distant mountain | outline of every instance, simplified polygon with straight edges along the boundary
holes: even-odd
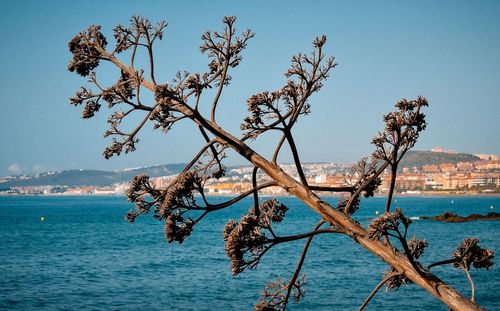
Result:
[[[156,177],[177,174],[181,172],[186,164],[180,163],[128,169],[117,171],[87,170],[68,170],[56,172],[50,172],[34,175],[25,175],[8,178],[6,182],[0,182],[0,189],[6,189],[10,187],[21,186],[39,186],[43,185],[58,186],[108,186],[115,183],[128,182],[135,176],[143,173],[151,177]],[[479,160],[477,156],[465,153],[454,153],[423,151],[409,151],[402,160],[399,165],[400,170],[405,167],[411,168],[416,167],[420,169],[426,164],[456,163],[461,162],[473,162]],[[235,166],[228,169],[228,177],[232,176],[231,170],[240,166]]]
[[[443,152],[421,151],[408,151],[399,164],[399,168],[401,169],[405,167],[411,168],[416,167],[421,169],[423,165],[428,164],[456,163],[461,162],[473,162],[479,160],[479,157],[471,154],[465,153],[449,153]]]
[[[29,176],[17,176],[6,181],[8,182],[0,183],[0,188],[7,188],[17,186],[38,186],[42,185],[61,186],[106,186],[122,182],[128,182],[135,176],[143,173],[151,177],[163,176],[177,174],[184,168],[185,164],[171,164],[129,169],[111,172],[112,171],[90,170],[68,170],[56,172],[50,172]]]

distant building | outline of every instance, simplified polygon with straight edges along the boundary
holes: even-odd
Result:
[[[477,175],[473,177],[471,185],[474,186],[479,187],[488,185],[487,184],[487,178],[485,176],[479,175]]]
[[[430,164],[425,164],[427,165],[423,165],[423,171],[427,173],[439,173],[440,171],[439,167],[438,165]]]
[[[450,177],[447,181],[447,188],[453,189],[457,189],[470,188],[472,184],[472,175],[469,173],[460,173],[456,174],[450,175]]]
[[[436,174],[431,176],[427,175],[425,179],[425,184],[424,182],[425,189],[442,189],[444,188],[445,178],[441,175],[439,175]]]
[[[490,154],[473,154],[476,156],[480,159],[483,160],[491,160],[496,161],[500,160],[500,155]]]
[[[470,172],[474,170],[474,165],[470,162],[458,162],[456,165],[458,171],[466,171]]]
[[[128,183],[119,183],[114,185],[114,190],[115,194],[125,194],[128,189],[130,186],[130,184]]]
[[[434,147],[436,148],[432,148],[431,151],[434,152],[443,152],[446,150],[442,147]]]
[[[114,189],[95,189],[93,194],[98,195],[114,195],[115,193]]]
[[[455,164],[451,163],[441,163],[443,164],[439,164],[439,169],[443,172],[456,172],[457,170],[457,166]]]
[[[457,151],[452,149],[446,150],[442,147],[437,147],[430,150],[433,152],[438,152],[452,154],[457,154]]]
[[[164,176],[152,178],[151,177],[150,181],[153,187],[159,189],[166,189],[173,181],[177,175],[171,175],[167,176]]]
[[[425,183],[425,177],[424,175],[416,174],[400,174],[396,179],[396,189],[401,190],[420,190],[424,189]]]
[[[500,161],[476,161],[474,164],[477,170],[483,171],[494,170],[500,169]]]
[[[326,175],[322,174],[323,175],[319,175],[315,177],[314,182],[317,184],[321,184],[326,183]]]
[[[496,172],[498,173],[473,173],[472,176],[472,186],[486,186],[499,187],[500,185],[500,173]]]

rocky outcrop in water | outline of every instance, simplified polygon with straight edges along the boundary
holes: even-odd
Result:
[[[431,217],[432,216],[423,216],[419,218],[424,219],[426,219],[439,221],[446,222],[466,222],[480,220],[500,220],[500,213],[492,212],[488,213],[487,215],[473,214],[472,214],[468,216],[460,216],[450,212],[445,212],[443,214]]]

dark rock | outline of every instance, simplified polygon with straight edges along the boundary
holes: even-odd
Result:
[[[487,215],[473,214],[472,214],[468,216],[460,216],[450,212],[446,212],[442,214],[433,217],[427,216],[423,216],[419,218],[422,219],[427,219],[446,222],[464,222],[480,220],[500,220],[500,213],[493,212],[489,212]]]

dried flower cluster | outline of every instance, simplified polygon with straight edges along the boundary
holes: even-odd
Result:
[[[166,219],[164,229],[165,227],[165,236],[168,243],[176,242],[181,243],[190,235],[196,222],[189,217],[187,219],[180,214],[182,213],[176,212],[169,215]]]
[[[158,189],[153,188],[149,180],[149,177],[144,174],[139,175],[134,177],[129,188],[126,192],[129,201],[134,203],[136,208],[136,212],[130,210],[125,217],[130,223],[134,222],[137,217],[142,214],[148,213],[151,207],[156,204],[163,196],[162,192]],[[147,201],[145,196],[149,196],[154,199],[151,201]]]
[[[239,224],[233,220],[229,220],[227,224],[225,225],[223,238],[225,242],[225,249],[227,254],[231,261],[231,266],[232,274],[236,275],[242,272],[247,267],[252,268],[256,266],[264,249],[264,244],[267,238],[260,228],[258,218],[254,215],[246,215],[241,217]],[[251,259],[245,259],[245,255],[249,253],[250,255]]]
[[[412,257],[416,260],[418,260],[422,255],[425,249],[428,245],[428,241],[424,240],[420,240],[413,236],[411,240],[408,242],[408,246],[410,253],[411,257]]]
[[[236,36],[236,28],[233,26],[237,18],[233,16],[227,16],[223,18],[224,28],[222,32],[214,31],[209,31],[203,34],[201,37],[203,43],[200,47],[201,53],[208,55],[210,61],[208,65],[210,74],[216,76],[215,82],[215,86],[228,85],[231,79],[231,78],[227,73],[228,67],[236,67],[241,62],[242,58],[241,52],[247,47],[248,41],[256,35],[250,30],[244,30],[240,36]]]
[[[401,223],[404,227],[405,233],[412,222],[413,221],[405,216],[400,208],[397,208],[394,213],[386,213],[379,217],[374,219],[369,225],[368,234],[370,239],[376,239],[376,240],[385,235],[389,235],[400,232],[399,227]]]
[[[329,71],[337,65],[333,56],[324,61],[325,56],[323,49],[327,40],[326,36],[324,36],[314,38],[313,43],[314,51],[309,55],[300,53],[292,57],[291,66],[285,74],[285,76],[295,82],[294,84],[298,85],[297,89],[302,90],[307,90],[307,93],[314,93],[320,90],[329,75]],[[310,94],[302,94],[301,101],[306,101]]]
[[[149,177],[143,174],[134,177],[130,187],[127,192],[128,199],[136,205],[136,211],[129,211],[125,218],[130,222],[133,222],[137,216],[148,213],[151,208],[155,205],[154,217],[161,220],[165,220],[165,232],[166,240],[170,243],[175,241],[182,243],[191,233],[196,221],[185,215],[188,211],[200,209],[193,195],[194,191],[202,191],[202,180],[196,173],[188,172],[180,175],[166,190],[154,189],[149,182]],[[151,200],[146,200],[149,196]]]
[[[135,96],[135,90],[141,82],[143,78],[141,73],[137,73],[137,75],[133,77],[126,72],[122,70],[120,77],[117,81],[116,84],[106,89],[102,89],[102,99],[108,103],[108,107],[111,108],[118,104],[124,103],[133,104],[131,101]],[[95,76],[93,76],[91,80],[95,81]]]
[[[260,204],[259,209],[260,213],[259,217],[260,225],[263,227],[270,227],[272,223],[278,223],[282,222],[288,210],[288,207],[274,198],[266,200]],[[251,213],[253,214],[256,212],[251,209]]]
[[[403,285],[411,284],[413,282],[406,277],[402,274],[397,273],[396,269],[390,268],[389,270],[384,273],[384,277],[389,276],[391,277],[386,281],[385,285],[388,291],[396,291]]]
[[[283,127],[279,127],[286,117],[290,116],[291,103],[286,100],[285,94],[281,91],[259,93],[250,97],[247,101],[248,110],[252,115],[246,117],[240,127],[243,132],[255,139],[261,134],[268,130],[275,129],[283,130]],[[284,100],[284,106],[288,110],[284,113],[281,101]]]
[[[104,100],[110,109],[118,104],[125,104],[131,109],[127,111],[114,111],[108,121],[110,129],[105,132],[104,137],[113,136],[120,138],[112,138],[112,144],[104,150],[103,154],[106,159],[116,155],[120,155],[123,151],[126,153],[134,151],[139,140],[136,136],[138,130],[127,133],[118,128],[123,119],[135,111],[152,111],[153,109],[142,104],[139,97],[140,86],[144,79],[143,74],[144,70],[134,71],[133,74],[122,69],[120,77],[116,83],[110,87],[103,87],[97,82],[95,73],[91,71],[98,66],[100,60],[112,60],[115,53],[120,53],[132,47],[133,49],[130,68],[132,69],[137,49],[142,47],[148,50],[151,64],[150,69],[151,77],[154,77],[154,69],[152,49],[156,39],[163,39],[163,30],[166,26],[166,22],[160,22],[155,28],[146,18],[134,16],[131,20],[131,24],[128,28],[118,25],[114,30],[116,45],[112,53],[105,52],[107,41],[100,30],[100,26],[90,26],[87,31],[81,32],[72,39],[69,44],[69,50],[74,55],[68,66],[69,71],[74,71],[83,76],[90,76],[89,82],[96,86],[99,92],[93,92],[83,86],[70,100],[72,104],[77,105],[85,104],[82,115],[85,119],[93,117],[101,107],[100,101]]]
[[[302,276],[298,278],[293,285],[290,284],[281,278],[275,281],[269,282],[264,289],[262,293],[261,297],[259,301],[254,307],[254,311],[272,311],[285,310],[286,306],[288,302],[287,292],[290,286],[292,286],[291,292],[291,296],[294,302],[297,303],[304,297],[305,293],[305,288],[306,282],[304,273]]]
[[[102,35],[100,26],[96,25],[92,25],[85,31],[81,32],[70,41],[68,45],[69,51],[74,55],[68,66],[68,70],[72,72],[77,71],[75,72],[82,76],[86,76],[99,65],[99,62],[102,55],[99,49],[105,49],[107,43],[106,38]]]
[[[480,248],[478,239],[469,237],[464,240],[457,248],[456,250],[452,252],[452,257],[457,261],[453,265],[454,267],[469,271],[472,264],[477,270],[478,269],[484,269],[489,270],[493,265],[494,252],[489,249]]]
[[[93,117],[97,111],[99,111],[101,105],[99,102],[99,96],[94,94],[88,89],[82,86],[79,91],[76,92],[74,96],[70,98],[70,103],[75,106],[82,105],[80,104],[86,103],[82,112],[82,118],[87,119]]]
[[[103,152],[103,156],[107,159],[111,158],[113,155],[117,155],[118,157],[124,150],[126,154],[132,152],[136,150],[136,145],[139,141],[139,138],[133,137],[134,136],[130,136],[125,139],[126,140],[120,141],[115,138],[112,138],[112,141],[111,146],[105,148]]]
[[[266,247],[266,244],[273,243],[266,236],[263,230],[266,230],[275,237],[272,227],[272,223],[278,223],[282,221],[288,209],[285,205],[279,202],[275,199],[271,199],[263,202],[259,207],[260,212],[259,216],[256,215],[254,208],[250,209],[247,215],[242,216],[239,223],[233,220],[229,220],[225,226],[223,232],[223,238],[225,242],[226,253],[231,260],[232,268],[232,272],[235,276],[247,268],[254,268],[259,262],[262,256],[271,246]]]
[[[419,240],[414,236],[408,242],[406,239],[408,229],[412,222],[412,220],[406,217],[403,213],[401,209],[397,208],[394,213],[387,213],[373,220],[372,221],[369,226],[368,233],[369,238],[378,240],[383,236],[387,238],[392,237],[397,239],[400,243],[405,254],[412,265],[419,273],[425,270],[419,261],[419,260],[428,244],[427,240]],[[397,290],[402,285],[412,283],[403,273],[399,273],[393,266],[385,274],[385,276],[393,275],[386,282],[387,289],[392,290]],[[403,229],[399,227],[402,225]]]
[[[165,219],[175,210],[182,210],[182,211],[197,207],[196,200],[194,197],[194,191],[202,191],[203,186],[202,183],[202,179],[196,173],[188,172],[187,173],[181,174],[175,183],[171,184],[167,189],[165,193],[165,197],[161,205],[155,213],[155,216],[160,219]]]
[[[308,102],[309,97],[314,93],[320,90],[324,82],[328,77],[330,70],[336,66],[333,58],[329,58],[324,65],[322,64],[324,57],[322,50],[327,38],[323,36],[314,40],[313,44],[314,50],[310,56],[299,54],[292,57],[292,66],[284,75],[288,79],[284,87],[274,92],[264,92],[251,96],[247,101],[248,110],[251,114],[245,118],[240,127],[243,132],[248,136],[254,139],[266,131],[271,130],[289,131],[300,115],[306,115],[310,113],[310,105]]]
[[[421,96],[414,100],[409,100],[403,99],[397,102],[395,106],[398,110],[390,113],[384,116],[385,128],[384,132],[379,132],[377,136],[371,141],[377,148],[374,154],[378,159],[385,160],[393,165],[397,164],[408,150],[413,147],[418,139],[420,132],[426,128],[425,114],[421,113],[421,108],[429,106],[426,98]]]
[[[166,21],[160,21],[155,28],[148,19],[138,16],[132,16],[129,27],[125,27],[122,25],[118,25],[113,29],[113,33],[116,43],[113,53],[120,53],[127,50],[132,47],[136,48],[139,44],[152,45],[156,39],[162,40],[164,30],[167,26]]]
[[[367,158],[362,158],[352,167],[348,182],[352,187],[350,196],[346,198],[341,195],[337,208],[338,209],[349,215],[353,215],[360,207],[360,195],[362,195],[366,198],[374,196],[375,192],[381,183],[380,172],[377,172],[377,161],[373,159],[369,162]]]
[[[407,248],[409,253],[406,255],[411,259],[412,263],[418,266],[419,270],[423,271],[425,270],[418,260],[419,260],[428,244],[427,240],[418,240],[414,235],[411,240],[407,244]],[[399,273],[392,267],[387,271],[385,272],[385,276],[393,275],[386,281],[386,286],[388,290],[398,290],[401,285],[410,284],[413,282],[403,274]]]
[[[176,241],[182,243],[185,238],[190,235],[193,227],[196,222],[189,217],[187,219],[183,216],[187,211],[198,208],[198,206],[194,197],[194,191],[202,191],[202,180],[196,173],[188,172],[179,176],[176,182],[169,186],[166,191],[162,204],[155,210],[155,217],[166,220],[165,225],[165,234],[167,242],[172,243],[170,242]]]

